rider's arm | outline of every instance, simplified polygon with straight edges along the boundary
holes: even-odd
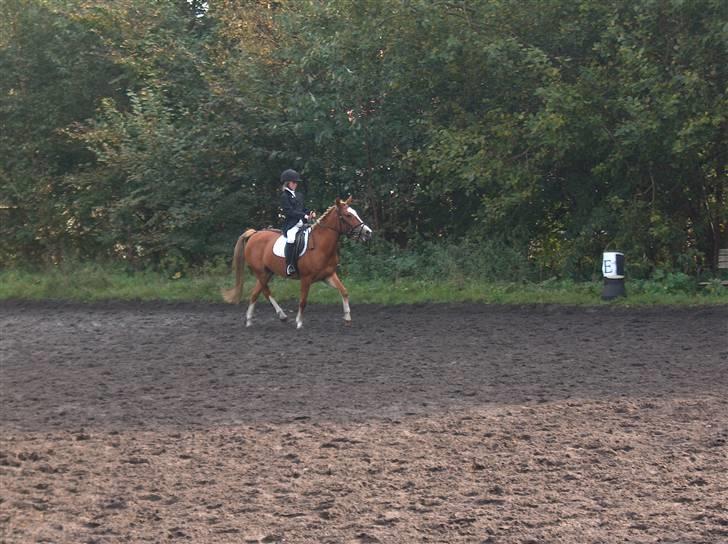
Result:
[[[288,218],[293,218],[297,220],[301,220],[305,218],[306,213],[299,211],[295,210],[291,201],[289,197],[285,193],[281,195],[281,207],[285,216]]]

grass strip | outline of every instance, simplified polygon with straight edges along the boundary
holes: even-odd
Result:
[[[602,282],[575,282],[567,280],[551,280],[539,283],[497,282],[451,278],[436,280],[403,279],[393,280],[343,277],[353,303],[406,304],[433,302],[473,302],[507,304],[529,304],[538,303],[578,305],[616,304],[621,305],[693,305],[728,304],[728,289],[716,282],[706,287],[676,289],[672,286],[653,281],[626,281],[628,297],[609,302],[601,301]],[[92,265],[78,265],[70,267],[58,267],[43,271],[0,270],[0,299],[42,300],[46,299],[88,302],[108,300],[141,300],[222,302],[219,289],[232,286],[232,276],[219,270],[200,271],[186,275],[176,274],[170,275],[157,272],[128,272],[121,269]],[[275,297],[282,301],[298,299],[300,286],[298,282],[276,279],[270,284]],[[313,303],[338,303],[340,299],[336,291],[323,284],[314,284],[308,300]],[[246,295],[254,283],[253,276],[246,274]]]

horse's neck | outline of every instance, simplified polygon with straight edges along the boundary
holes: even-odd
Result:
[[[339,236],[339,232],[332,227],[329,226],[322,223],[314,227],[311,234],[315,247],[320,248],[322,252],[331,253],[336,251]]]

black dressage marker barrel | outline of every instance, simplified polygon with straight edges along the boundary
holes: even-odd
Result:
[[[602,270],[604,278],[604,285],[602,295],[602,300],[611,300],[621,296],[626,298],[626,292],[624,282],[624,255],[620,252],[603,252]]]

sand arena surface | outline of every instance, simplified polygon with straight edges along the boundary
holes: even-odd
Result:
[[[577,308],[553,306],[510,307],[478,305],[352,306],[353,327],[342,326],[340,306],[309,305],[303,330],[278,322],[271,308],[260,303],[253,328],[244,329],[244,306],[111,303],[94,305],[0,302],[0,542],[109,543],[123,542],[462,543],[728,542],[728,307],[680,309]]]

